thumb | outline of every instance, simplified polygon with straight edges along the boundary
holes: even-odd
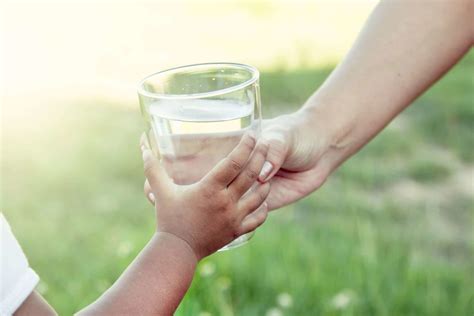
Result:
[[[151,150],[142,146],[142,155],[144,166],[144,172],[147,179],[152,192],[156,198],[162,197],[171,193],[172,188],[174,184],[168,176],[163,168]]]
[[[267,158],[262,168],[258,179],[262,182],[266,182],[270,180],[277,172],[283,164],[286,158],[288,151],[289,146],[286,135],[281,131],[277,131],[264,131],[261,137],[261,141],[268,146]]]

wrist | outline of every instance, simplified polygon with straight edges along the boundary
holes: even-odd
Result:
[[[318,148],[318,164],[322,167],[326,168],[328,174],[332,173],[350,154],[354,141],[353,137],[355,128],[355,116],[348,112],[342,105],[332,101],[320,98],[316,94],[307,101],[307,103],[298,111],[299,115],[305,118],[305,122],[303,124],[312,136],[312,141]]]
[[[167,232],[163,231],[157,231],[152,238],[158,240],[161,245],[168,248],[173,250],[178,256],[184,260],[188,260],[196,265],[202,258],[186,240],[172,233]]]
[[[312,96],[300,110],[302,115],[310,119],[311,123],[311,127],[314,132],[314,135],[319,138],[322,137],[327,149],[336,148],[343,148],[348,146],[351,141],[351,136],[355,126],[355,116],[349,112],[347,107],[334,101],[327,100]]]

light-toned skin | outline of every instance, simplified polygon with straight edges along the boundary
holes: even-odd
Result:
[[[295,201],[318,189],[337,167],[360,149],[376,135],[397,115],[452,67],[470,49],[474,39],[474,0],[429,0],[414,1],[382,1],[375,9],[366,23],[349,53],[322,85],[298,112],[265,122],[264,139],[269,145],[268,159],[274,168],[269,176],[262,175],[261,181],[270,181],[272,188],[267,202],[270,210],[279,208]]]
[[[381,1],[373,11],[348,54],[321,86],[298,112],[264,121],[263,141],[269,145],[268,159],[259,180],[263,182],[269,182],[273,185],[267,201],[270,210],[277,209],[304,197],[319,188],[337,167],[360,149],[376,135],[396,116],[451,68],[472,46],[474,38],[474,0],[413,0],[409,1]],[[148,185],[145,181],[145,194],[153,202]]]
[[[200,182],[187,186],[177,186],[169,178],[146,144],[142,142],[142,148],[145,172],[152,192],[160,203],[156,203],[157,229],[147,245],[116,282],[95,302],[78,313],[78,315],[172,315],[176,309],[190,285],[198,262],[203,258],[211,254],[241,235],[254,230],[266,220],[267,208],[265,201],[270,189],[270,184],[258,184],[256,180],[266,158],[267,146],[261,144],[257,145],[254,137],[246,134],[235,149],[206,175]],[[55,315],[54,310],[34,291],[15,314],[20,315]]]

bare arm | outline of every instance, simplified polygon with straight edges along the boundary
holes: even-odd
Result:
[[[349,53],[324,84],[308,101],[305,108],[314,113],[314,117],[331,135],[331,144],[338,150],[337,159],[333,162],[335,167],[363,146],[382,129],[399,113],[450,69],[470,48],[474,40],[473,1],[455,0],[450,1],[434,0],[413,1],[383,1],[376,7]]]
[[[470,48],[474,39],[474,0],[413,0],[409,1],[383,1],[375,8],[348,54],[300,111],[265,122],[264,139],[269,145],[268,160],[270,167],[260,177],[260,181],[271,181],[272,187],[268,202],[270,209],[275,209],[293,202],[316,190],[337,167],[368,142],[378,133],[397,115],[452,67]]]
[[[255,139],[247,135],[241,141],[239,145],[198,183],[185,187],[179,187],[173,184],[149,149],[142,145],[145,173],[154,195],[159,202],[155,206],[157,214],[157,231],[146,247],[112,287],[94,303],[78,314],[81,315],[117,315],[121,314],[140,315],[172,315],[190,286],[197,263],[202,258],[214,252],[237,237],[255,229],[266,219],[266,206],[262,205],[269,192],[269,184],[262,185],[242,197],[255,183],[255,177],[249,177],[248,174],[257,174],[263,164],[267,149],[263,146],[257,146],[254,152]]]
[[[171,234],[163,233],[156,233],[140,254],[111,288],[107,291],[95,302],[77,314],[80,315],[172,315],[191,283],[197,263],[197,259],[189,245],[182,240]]]
[[[42,296],[37,291],[33,291],[26,299],[19,308],[15,311],[14,316],[26,316],[30,315],[41,316],[53,316],[58,314],[54,310]]]
[[[147,245],[112,287],[108,290],[95,302],[78,313],[78,315],[172,315],[178,306],[191,283],[197,263],[197,258],[188,244],[181,239],[171,234],[156,232]],[[41,316],[50,316],[57,315],[54,309],[34,290],[15,313],[15,316],[26,316],[30,315]]]
[[[256,143],[254,138],[247,135],[241,141],[239,145],[198,183],[185,187],[178,187],[170,180],[146,144],[142,145],[145,173],[154,195],[159,202],[155,206],[157,217],[157,231],[143,251],[110,289],[95,302],[81,311],[78,315],[172,315],[190,286],[198,261],[214,252],[237,237],[255,229],[266,219],[266,207],[262,205],[269,192],[269,185],[262,185],[244,197],[241,196],[255,183],[255,177],[249,178],[247,173],[256,174],[263,164],[267,148],[260,146],[255,147]],[[238,163],[238,169],[232,162]]]
[[[156,232],[142,251],[115,283],[100,298],[77,314],[81,315],[172,315],[180,303],[191,283],[198,261],[213,253],[239,236],[254,230],[265,221],[267,214],[267,207],[264,202],[269,192],[270,184],[257,184],[256,177],[264,162],[268,147],[262,145],[257,145],[254,137],[246,135],[229,155],[218,164],[200,181],[188,186],[178,186],[173,183],[146,145],[142,144],[145,174],[150,185],[150,190],[159,202],[155,206],[157,221]],[[18,310],[16,315],[55,315],[54,311],[35,291]]]

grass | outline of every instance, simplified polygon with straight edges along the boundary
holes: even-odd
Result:
[[[474,113],[473,92],[474,55],[472,51],[455,69],[403,114],[376,139],[342,167],[319,191],[296,203],[274,213],[247,246],[210,257],[201,263],[192,286],[176,315],[472,315],[474,311],[474,236],[473,232],[474,216],[472,184],[468,194],[456,191],[450,184],[452,179],[472,168],[474,143],[473,132]],[[58,106],[42,112],[33,108],[20,113],[33,117],[35,124],[5,123],[4,130],[5,141],[2,150],[2,208],[29,258],[31,264],[42,278],[39,289],[61,315],[71,314],[90,302],[112,283],[144,245],[153,232],[154,216],[142,193],[143,178],[138,143],[142,125],[138,110],[97,101],[79,103],[67,108]],[[262,74],[264,113],[277,114],[295,109],[320,85],[329,72],[330,68],[291,71],[279,70]],[[407,181],[425,194],[409,191],[411,199],[392,193],[394,189]]]

